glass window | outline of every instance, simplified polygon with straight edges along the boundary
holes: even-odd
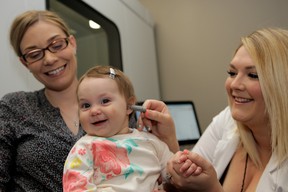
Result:
[[[115,24],[100,13],[85,3],[81,1],[68,1],[50,0],[46,0],[46,5],[47,9],[55,12],[59,15],[64,19],[71,29],[71,33],[76,37],[77,43],[78,74],[78,78],[89,69],[93,66],[98,65],[109,65],[114,66],[122,70],[122,61],[120,43],[120,37],[118,29]]]

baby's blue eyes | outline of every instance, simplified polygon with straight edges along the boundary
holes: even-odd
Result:
[[[248,73],[248,77],[249,77],[253,79],[258,79],[258,74],[254,73]],[[235,72],[231,71],[227,71],[227,73],[228,73],[230,77],[234,77],[238,74]]]
[[[105,98],[101,100],[101,104],[106,104],[110,102],[110,100],[111,99]]]
[[[84,103],[82,104],[81,105],[81,109],[86,109],[90,108],[91,105],[88,103]]]
[[[80,103],[80,108],[83,109],[87,109],[91,108],[91,104],[89,103]],[[100,105],[104,105],[108,104],[111,100],[107,98],[104,98],[99,101]]]

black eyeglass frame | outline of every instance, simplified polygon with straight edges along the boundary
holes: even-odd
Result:
[[[26,63],[30,65],[31,64],[36,62],[44,58],[45,56],[45,50],[47,50],[52,53],[56,53],[63,50],[68,47],[69,41],[69,37],[64,37],[66,38],[61,38],[57,39],[52,42],[45,48],[39,49],[35,49],[28,52],[27,53],[20,56]],[[42,52],[42,56],[39,58],[31,62],[29,62],[26,58],[27,55],[37,51],[41,51]],[[51,48],[51,46],[55,45],[56,42],[60,41],[64,40],[65,40],[66,45],[65,46],[58,50],[50,50]]]

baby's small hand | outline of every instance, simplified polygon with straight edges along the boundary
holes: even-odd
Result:
[[[189,177],[191,175],[196,176],[202,173],[202,168],[197,165],[190,160],[187,156],[189,153],[189,151],[185,149],[180,156],[179,161],[180,164],[182,164],[179,170],[180,173],[184,173],[182,175],[185,177]]]
[[[188,159],[187,155],[189,152],[186,148],[182,153],[181,151],[179,155],[178,162],[179,164],[183,163]]]

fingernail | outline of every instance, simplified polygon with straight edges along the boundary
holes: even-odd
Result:
[[[148,110],[146,110],[145,115],[146,118],[148,115]]]
[[[185,149],[184,148],[183,153],[187,155],[188,153],[189,155],[189,150]]]

